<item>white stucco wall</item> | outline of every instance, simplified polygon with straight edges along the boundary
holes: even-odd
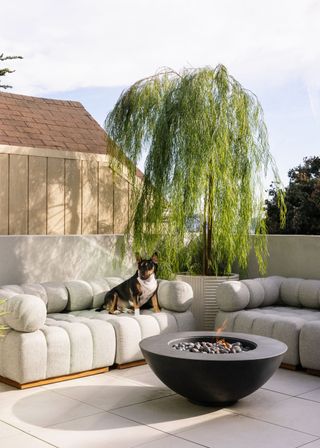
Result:
[[[106,276],[119,275],[132,275],[136,268],[131,254],[126,257],[121,267],[114,262],[120,260],[117,255],[116,242],[119,237],[112,235],[75,235],[73,236],[0,236],[0,284],[12,284],[79,279],[87,280]]]
[[[290,277],[294,277],[310,279],[320,279],[320,236],[298,235],[268,235],[268,247],[269,255],[268,260],[267,275],[280,275]],[[255,257],[252,253],[249,259],[248,271],[241,276],[252,278],[260,276]]]

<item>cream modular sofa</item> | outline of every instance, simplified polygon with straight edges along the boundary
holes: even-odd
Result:
[[[222,326],[227,331],[240,332],[265,336],[275,338],[287,344],[288,350],[283,359],[284,366],[294,368],[301,366],[311,373],[319,373],[320,367],[320,280],[316,280],[296,278],[289,278],[278,276],[227,282],[218,287],[217,294],[217,302],[219,310],[215,322],[216,329]]]
[[[61,283],[53,282],[0,286],[0,298],[6,299],[4,305],[6,314],[0,317],[0,324],[8,326],[4,336],[0,338],[0,380],[21,388],[107,371],[109,367],[115,364],[122,367],[141,363],[143,358],[139,346],[141,339],[164,332],[194,330],[194,319],[190,309],[193,297],[192,288],[185,282],[160,280],[158,288],[158,295],[161,313],[154,313],[150,310],[142,310],[138,316],[125,314],[115,315],[94,311],[103,303],[105,292],[124,280],[119,277],[108,277],[102,279],[87,281],[78,280]]]

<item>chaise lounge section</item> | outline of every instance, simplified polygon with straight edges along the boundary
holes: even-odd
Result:
[[[8,327],[3,338],[0,339],[0,380],[20,388],[24,388],[104,372],[114,365],[124,367],[143,362],[143,357],[138,344],[143,338],[165,332],[194,330],[194,319],[190,309],[193,297],[192,288],[184,282],[160,280],[158,288],[158,295],[161,313],[154,313],[150,310],[142,310],[139,316],[124,314],[115,316],[104,312],[98,313],[94,310],[102,304],[107,291],[124,280],[119,277],[108,277],[103,279],[88,281],[76,280],[63,283],[51,282],[34,284],[8,285],[0,287],[0,298],[6,299],[5,308],[6,314],[0,318],[0,322]]]
[[[265,336],[280,340],[288,346],[288,350],[283,359],[283,366],[290,368],[301,366],[313,373],[320,373],[320,357],[318,357],[320,340],[320,281],[295,278],[289,278],[278,276],[243,280],[238,282],[232,281],[222,284],[217,291],[217,302],[219,310],[216,318],[215,329],[223,327],[225,331],[240,332]]]

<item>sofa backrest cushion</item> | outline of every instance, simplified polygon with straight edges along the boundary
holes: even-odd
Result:
[[[280,303],[280,287],[285,278],[278,276],[270,276],[272,277],[250,279],[238,281],[228,281],[221,284],[217,290],[217,303],[220,310],[228,312],[238,311],[244,309],[251,309],[259,307],[268,306],[278,303]]]
[[[250,292],[247,286],[241,281],[228,281],[221,284],[217,289],[216,294],[216,298],[217,304],[219,309],[226,312],[232,312],[241,310],[247,307],[249,303],[250,299]]]
[[[68,301],[68,292],[64,284],[59,282],[46,282],[41,284],[45,290],[47,295],[47,313],[55,313],[59,312],[64,311],[67,305]]]
[[[24,294],[33,295],[39,297],[44,303],[47,307],[48,299],[46,289],[45,290],[44,286],[38,283],[35,283],[31,284],[22,284],[21,287],[24,293]]]
[[[23,292],[22,288],[16,285],[2,285],[0,288],[0,299],[5,299],[9,298],[18,294],[23,294]]]
[[[277,276],[272,276],[268,277],[262,278],[257,278],[257,279],[260,283],[262,285],[264,292],[264,296],[263,301],[261,306],[270,306],[280,302],[280,288],[282,284],[282,283],[285,279],[285,277]]]
[[[189,309],[192,303],[193,297],[193,292],[192,288],[188,283],[181,281],[171,281],[161,280],[158,284],[158,292],[157,290],[159,304],[161,308],[177,312],[184,312]]]
[[[67,311],[76,311],[100,307],[103,304],[106,292],[124,281],[122,277],[107,277],[102,279],[97,279],[89,281],[75,280],[64,283],[68,293],[68,302],[66,308]]]
[[[68,302],[66,310],[69,311],[74,311],[88,309],[92,308],[93,300],[93,293],[92,288],[87,282],[80,280],[70,281],[65,283],[65,287],[67,288],[68,292]]]
[[[282,282],[280,290],[280,296],[283,303],[290,306],[311,308],[320,309],[320,280],[314,280],[295,278],[287,278]]]
[[[103,305],[105,296],[107,291],[111,289],[109,282],[105,279],[96,279],[98,280],[88,281],[88,282],[92,289],[93,299],[92,304],[92,308],[98,308]]]
[[[258,279],[249,279],[247,280],[242,280],[242,283],[246,285],[249,291],[249,302],[246,308],[256,308],[262,305],[264,298],[264,289],[261,283]]]
[[[17,331],[24,332],[34,332],[43,326],[45,322],[47,314],[46,308],[44,302],[37,296],[25,294],[16,294],[6,299],[4,306],[4,313],[0,318],[0,323],[4,324]]]

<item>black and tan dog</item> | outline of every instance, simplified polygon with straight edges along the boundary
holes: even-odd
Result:
[[[157,253],[154,253],[150,259],[143,259],[138,255],[136,257],[138,265],[138,269],[132,277],[108,291],[105,296],[104,303],[100,308],[95,310],[99,312],[106,309],[110,314],[116,314],[122,312],[133,312],[134,310],[142,307],[147,308],[152,306],[155,312],[159,312],[160,310],[157,295],[157,282],[155,276],[158,266],[158,258]]]

